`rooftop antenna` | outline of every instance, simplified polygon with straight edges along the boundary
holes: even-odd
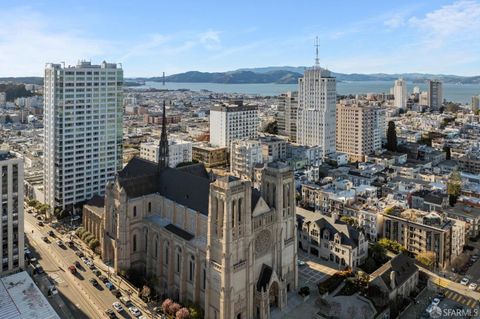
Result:
[[[318,66],[320,65],[319,60],[319,42],[318,35],[315,39],[315,41],[314,45],[316,49],[316,51],[315,66],[319,67]]]
[[[164,87],[165,85],[165,72],[163,72],[162,80],[163,84]]]

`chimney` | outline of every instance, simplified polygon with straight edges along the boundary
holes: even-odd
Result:
[[[390,273],[390,287],[393,291],[395,289],[396,285],[396,272],[392,270]]]

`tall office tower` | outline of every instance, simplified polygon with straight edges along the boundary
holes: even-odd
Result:
[[[23,181],[24,177],[23,166],[23,159],[17,157],[14,153],[0,150],[0,196],[2,208],[1,210],[0,231],[0,255],[2,258],[2,263],[0,269],[0,276],[17,270],[24,267],[24,224]]]
[[[258,111],[258,107],[253,105],[243,105],[243,101],[236,101],[235,104],[226,104],[226,103],[214,105],[210,111],[210,142],[212,146],[219,147],[226,147],[230,148],[232,141],[240,139],[255,139],[258,135],[258,128],[259,124]]]
[[[93,65],[89,62],[80,62],[75,66],[65,66],[58,64],[47,64],[45,69],[44,86],[44,180],[45,200],[52,208],[59,207],[70,210],[74,204],[90,199],[94,194],[103,194],[107,181],[114,179],[117,170],[122,169],[123,77],[123,71],[120,65],[104,62],[100,65]]]
[[[290,141],[296,142],[296,134],[298,99],[298,92],[287,92],[279,96],[279,111],[277,115],[277,120],[279,132],[281,135],[288,136]]]
[[[432,110],[439,110],[442,105],[443,101],[443,87],[442,82],[435,80],[429,80],[428,83],[428,100],[429,104],[428,105],[431,109]]]
[[[394,90],[394,106],[405,110],[406,109],[407,101],[407,84],[405,80],[401,79],[395,81]]]
[[[366,155],[370,155],[376,151],[381,150],[383,135],[385,131],[385,109],[371,105],[345,104],[339,104],[337,107],[337,129],[336,146],[337,150],[348,154],[350,161],[364,161]]]
[[[471,108],[472,106],[472,111],[475,112],[479,110],[480,108],[480,95],[476,95],[478,96],[473,96],[472,99],[472,103]]]
[[[335,147],[336,98],[336,79],[330,75],[330,71],[322,69],[320,67],[318,56],[318,43],[317,45],[315,66],[306,69],[303,78],[299,78],[298,83],[298,91],[297,130],[297,143],[309,146],[320,146],[322,149],[322,156],[336,151]]]

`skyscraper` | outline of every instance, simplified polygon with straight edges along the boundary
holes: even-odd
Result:
[[[428,83],[428,102],[429,102],[428,106],[430,106],[430,109],[438,111],[442,105],[443,99],[443,87],[442,82],[435,80],[429,80]]]
[[[330,75],[330,71],[320,68],[318,56],[318,45],[317,43],[316,60],[314,66],[305,70],[303,78],[298,79],[298,99],[297,122],[297,143],[309,146],[321,146],[323,155],[335,152],[336,108],[336,79]]]
[[[288,136],[290,141],[296,142],[296,134],[298,99],[298,92],[287,92],[279,96],[278,109],[277,119],[279,134],[283,135]]]
[[[479,110],[480,106],[480,95],[476,95],[478,96],[473,96],[472,99],[472,111],[475,112]]]
[[[407,86],[406,81],[402,79],[399,79],[395,81],[394,90],[394,106],[405,110],[406,109],[407,101]]]
[[[103,194],[106,182],[113,179],[117,170],[121,169],[122,165],[123,103],[123,71],[120,65],[104,62],[100,65],[93,65],[89,62],[80,62],[75,66],[67,66],[56,64],[47,64],[45,69],[44,86],[44,178],[45,200],[52,208],[57,207],[69,209],[75,204],[89,199],[96,194]]]
[[[0,191],[1,207],[0,232],[0,255],[2,258],[2,263],[0,267],[0,275],[9,273],[24,267],[24,244],[23,185],[23,159],[17,157],[14,153],[0,150]]]

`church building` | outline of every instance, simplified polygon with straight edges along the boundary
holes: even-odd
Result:
[[[139,270],[147,277],[155,277],[155,290],[181,302],[193,301],[204,307],[206,319],[267,319],[273,308],[283,309],[287,305],[288,295],[296,293],[298,282],[296,256],[295,200],[294,177],[290,166],[280,162],[269,163],[263,170],[258,189],[251,186],[252,182],[231,176],[217,176],[207,173],[203,164],[195,164],[177,168],[168,168],[168,147],[164,104],[159,163],[135,157],[117,174],[116,179],[106,185],[103,227],[102,258],[111,263],[117,273],[133,268]]]

